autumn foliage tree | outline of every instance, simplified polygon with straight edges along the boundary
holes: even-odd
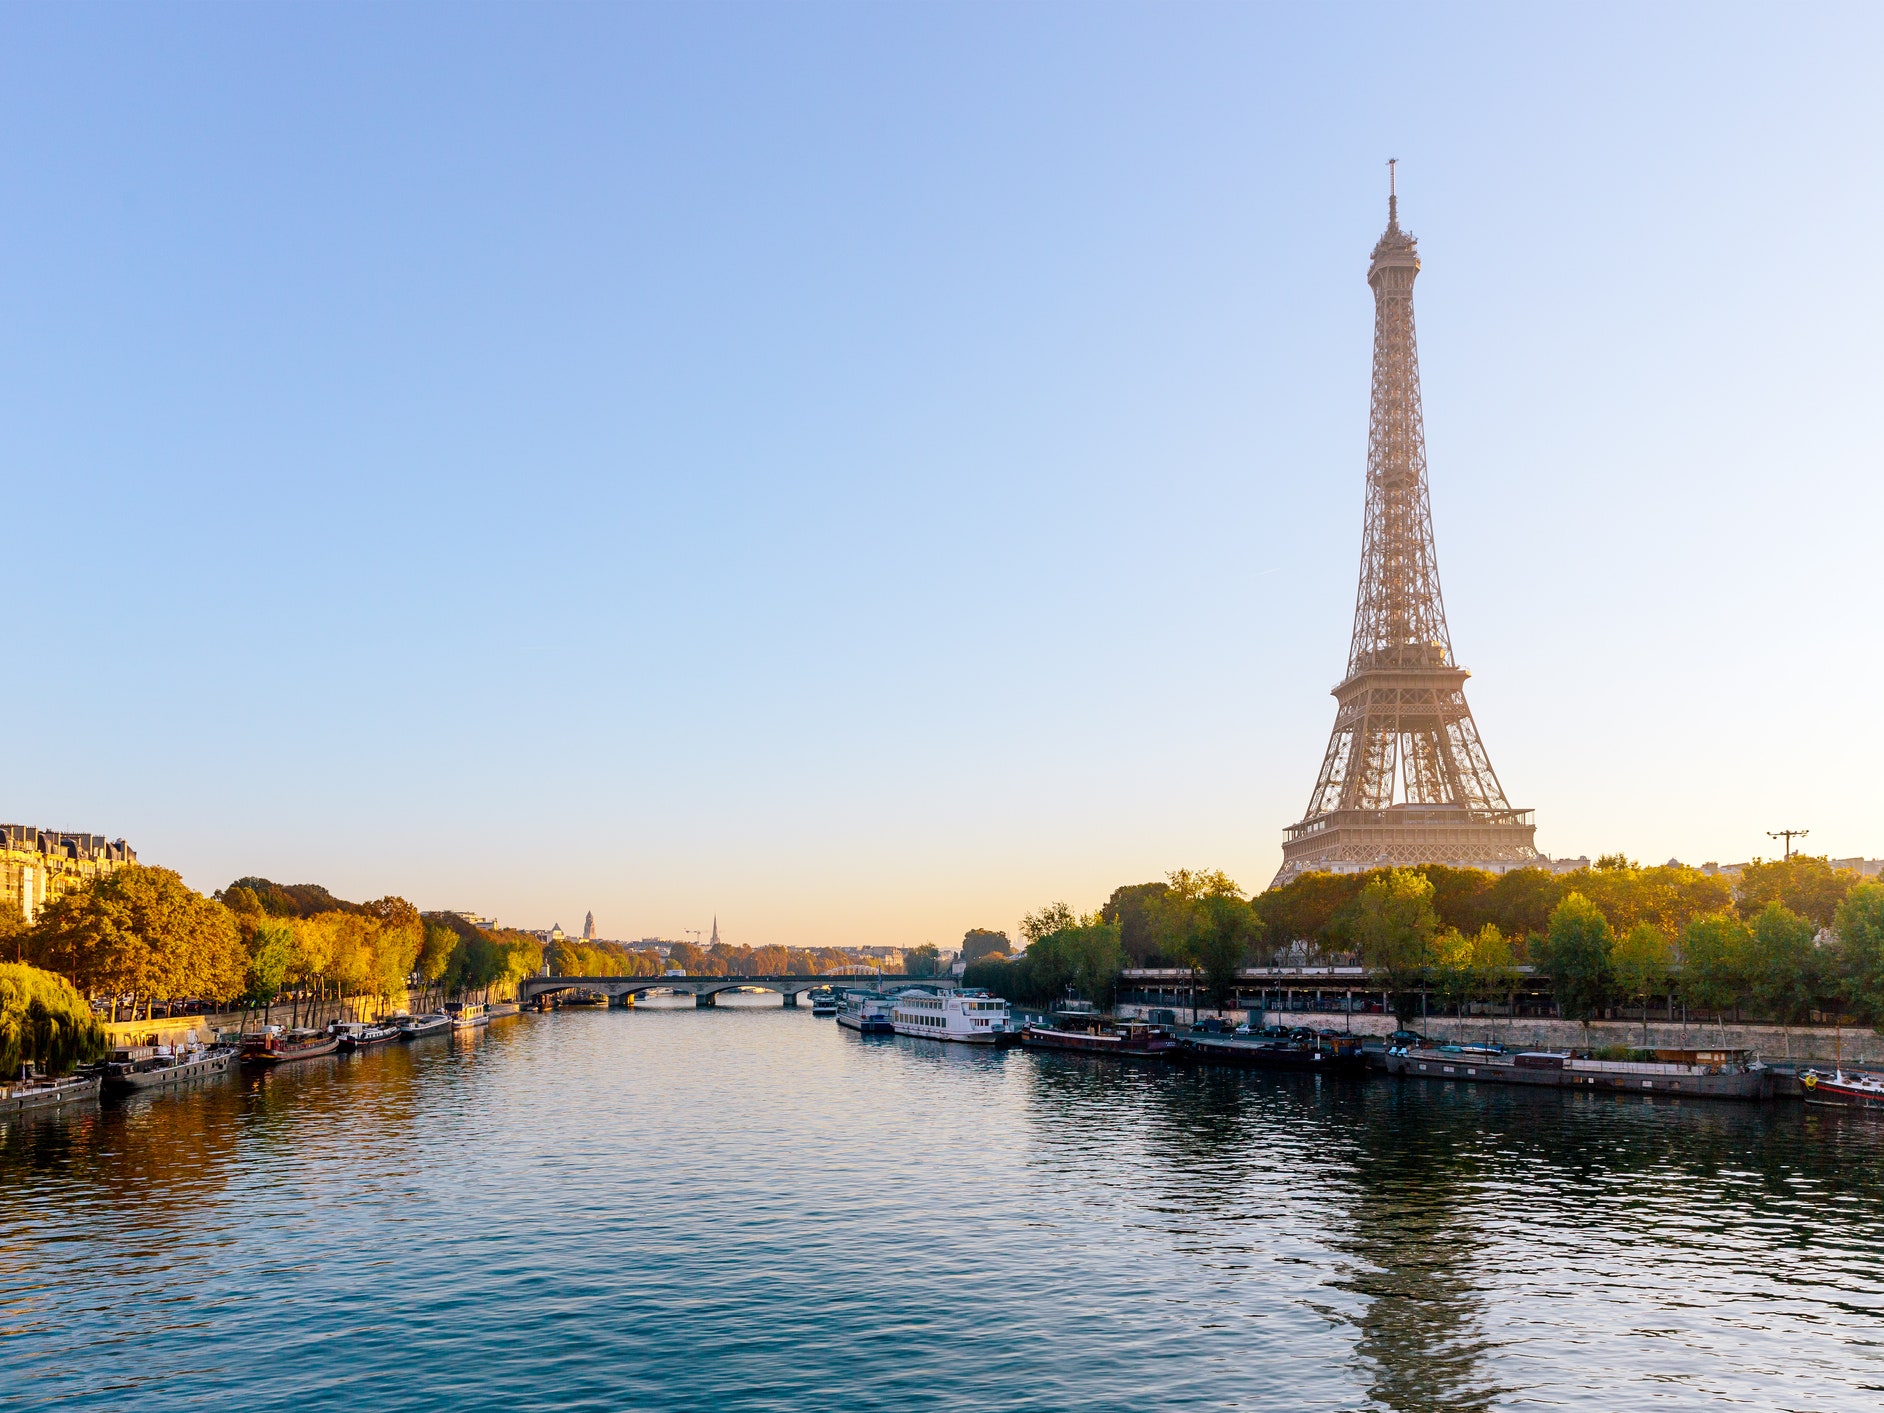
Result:
[[[227,907],[188,888],[173,870],[132,864],[91,880],[48,903],[25,948],[31,963],[64,976],[83,994],[130,995],[134,1019],[141,1000],[147,1015],[152,1001],[186,998],[225,1001],[239,997],[245,988],[249,960],[234,919]]]

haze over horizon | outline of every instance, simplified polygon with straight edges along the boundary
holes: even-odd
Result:
[[[1384,221],[1388,157],[1425,265],[1416,294],[1435,530],[1452,634],[1492,762],[1547,853],[1731,862],[1780,851],[1765,830],[1805,826],[1809,853],[1883,855],[1884,762],[1865,743],[1884,691],[1876,628],[1883,297],[1868,271],[1884,205],[1876,7],[791,7],[502,8],[11,8],[0,19],[7,222],[0,226],[0,436],[12,482],[0,820],[107,833],[206,892],[248,873],[578,932],[586,909],[607,937],[678,936],[715,916],[733,943],[946,945],[1059,897],[1082,909],[1175,867],[1218,867],[1260,889],[1311,791],[1348,645],[1360,540],[1372,307],[1363,272]]]

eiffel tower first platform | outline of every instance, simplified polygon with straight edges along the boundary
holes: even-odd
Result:
[[[1353,633],[1346,675],[1333,692],[1338,704],[1335,725],[1305,817],[1285,831],[1284,861],[1272,887],[1312,871],[1355,872],[1386,866],[1429,863],[1503,871],[1537,863],[1532,814],[1510,806],[1484,747],[1462,689],[1468,674],[1454,658],[1439,581],[1429,503],[1412,294],[1420,263],[1415,239],[1397,224],[1397,194],[1390,191],[1388,227],[1373,250],[1368,276],[1376,306],[1364,536]]]

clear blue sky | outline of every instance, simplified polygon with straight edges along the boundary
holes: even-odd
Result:
[[[1453,633],[1492,760],[1548,852],[1743,860],[1788,824],[1834,854],[1884,854],[1881,439],[1884,11],[1875,6],[1080,6],[12,6],[0,13],[0,530],[9,607],[0,659],[0,818],[119,835],[206,890],[246,872],[571,927],[592,907],[606,936],[674,935],[718,916],[729,941],[946,943],[1056,897],[1082,907],[1181,864],[1266,883],[1313,783],[1346,653],[1359,549],[1371,304],[1364,276],[1392,155],[1425,262],[1418,302],[1437,540]]]

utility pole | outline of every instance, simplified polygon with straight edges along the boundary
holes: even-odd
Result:
[[[1785,842],[1785,860],[1789,861],[1792,854],[1792,842],[1794,838],[1803,838],[1809,834],[1809,830],[1797,829],[1784,829],[1777,831],[1768,831],[1768,838],[1782,838]]]

